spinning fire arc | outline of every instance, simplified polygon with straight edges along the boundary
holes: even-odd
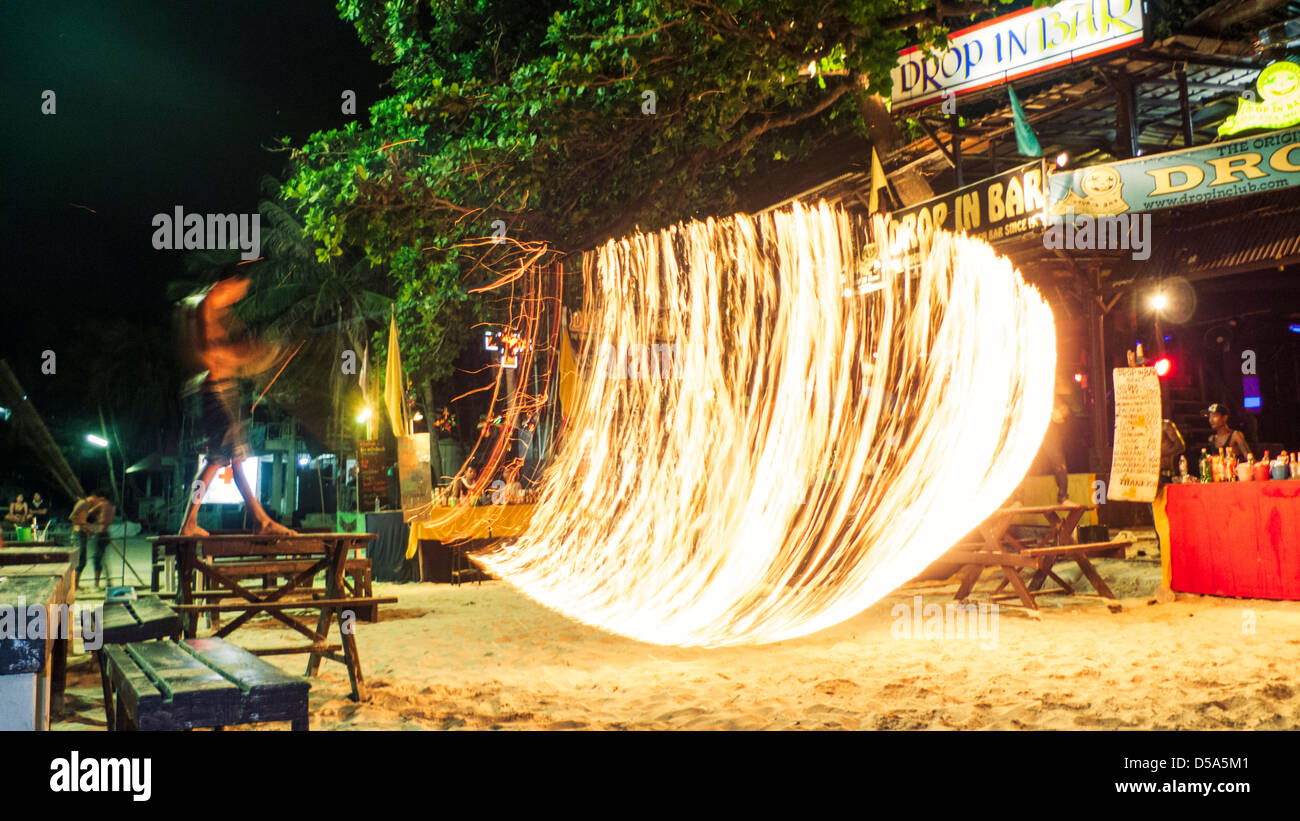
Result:
[[[1050,309],[1009,263],[981,241],[937,233],[920,260],[909,263],[897,249],[867,247],[867,233],[844,213],[823,204],[686,224],[610,242],[584,259],[585,303],[590,329],[582,359],[596,364],[581,387],[526,536],[482,558],[489,569],[540,602],[581,622],[657,644],[714,646],[783,641],[824,629],[862,611],[926,567],[1006,499],[1027,470],[1050,420],[1056,337]],[[628,350],[659,352],[653,367],[625,362]],[[861,288],[858,273],[876,271]]]

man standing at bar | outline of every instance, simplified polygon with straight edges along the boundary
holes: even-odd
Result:
[[[198,510],[208,487],[221,469],[228,466],[235,484],[263,534],[295,535],[293,531],[273,521],[267,514],[243,474],[241,462],[251,456],[240,411],[240,393],[237,379],[265,371],[278,357],[279,351],[248,337],[232,314],[232,306],[246,295],[249,285],[248,277],[232,276],[217,282],[205,292],[187,299],[182,308],[183,335],[195,366],[203,369],[190,382],[186,389],[197,415],[200,449],[205,453],[206,461],[190,488],[191,498],[179,535],[194,536],[209,535],[197,525]]]
[[[1230,414],[1227,406],[1220,403],[1215,403],[1210,405],[1205,413],[1213,430],[1209,439],[1210,453],[1218,453],[1220,447],[1235,451],[1238,459],[1244,461],[1250,458],[1251,453],[1248,447],[1243,433],[1239,430],[1234,430],[1229,427]]]

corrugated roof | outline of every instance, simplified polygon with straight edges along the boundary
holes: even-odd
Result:
[[[1150,260],[1132,262],[1129,270],[1141,279],[1177,276],[1193,280],[1290,264],[1300,263],[1300,191],[1292,190],[1230,200],[1230,208],[1206,206],[1195,209],[1174,209],[1158,214],[1158,222],[1153,225],[1154,250]]]

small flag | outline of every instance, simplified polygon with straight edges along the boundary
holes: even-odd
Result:
[[[1013,116],[1013,120],[1017,146],[1019,153],[1024,156],[1037,157],[1042,156],[1042,150],[1035,133],[1029,123],[1025,113],[1012,87],[1008,84],[1008,90]]]
[[[873,145],[871,163],[871,186],[869,204],[869,211],[874,214],[879,211],[879,190],[887,187],[887,179],[884,173],[876,150]]]
[[[395,437],[407,436],[411,433],[407,415],[404,385],[401,367],[398,334],[394,313],[390,318],[390,327],[385,375],[384,401],[387,408],[389,420]]]

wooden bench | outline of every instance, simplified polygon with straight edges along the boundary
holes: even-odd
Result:
[[[154,596],[147,596],[134,600],[104,603],[102,613],[101,638],[104,645],[123,644],[167,637],[179,639],[181,631],[180,619],[173,609]]]
[[[1046,595],[1088,595],[1077,593],[1072,585],[1052,570],[1056,562],[1062,560],[1073,560],[1093,588],[1096,597],[1101,599],[1111,612],[1121,612],[1122,606],[1090,561],[1091,558],[1124,558],[1131,541],[1125,540],[1113,540],[1105,542],[1051,545],[1026,549],[1014,555],[1021,558],[1034,573],[1026,587],[1031,596]],[[991,599],[996,601],[1021,598],[1021,593],[997,595],[1008,582],[1005,578],[991,594]],[[1059,589],[1041,590],[1049,577],[1059,585]]]
[[[115,706],[112,730],[187,730],[202,727],[222,727],[256,722],[289,721],[294,731],[308,730],[308,695],[311,685],[307,680],[288,674],[240,648],[221,639],[207,638],[176,642],[169,639],[105,647],[103,656]]]
[[[173,609],[154,596],[147,596],[139,599],[120,602],[107,602],[103,605],[101,621],[98,627],[100,646],[95,653],[101,676],[101,683],[105,701],[105,713],[107,726],[111,731],[115,726],[114,700],[104,654],[105,647],[164,638],[180,639],[181,625],[179,617]],[[90,632],[83,626],[83,640]]]

